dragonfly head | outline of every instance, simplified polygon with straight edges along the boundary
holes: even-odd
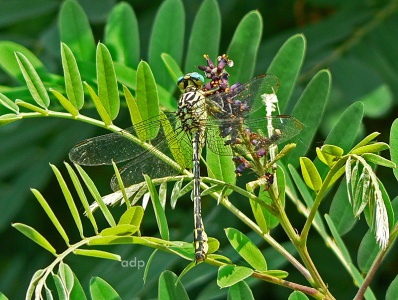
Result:
[[[178,78],[177,83],[179,87],[181,90],[185,90],[190,87],[195,87],[193,88],[201,89],[204,83],[204,77],[198,73],[196,72],[192,72],[194,73],[189,73],[185,75]]]

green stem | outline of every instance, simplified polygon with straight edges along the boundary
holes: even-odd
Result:
[[[335,299],[328,290],[327,286],[324,282],[310,256],[307,248],[305,243],[303,244],[301,243],[301,239],[296,232],[287,216],[283,206],[281,202],[273,189],[269,189],[269,193],[272,200],[278,211],[278,218],[281,225],[284,230],[293,244],[296,248],[304,264],[308,270],[311,276],[309,279],[307,278],[312,286],[315,286],[327,295],[327,299]]]
[[[276,241],[267,233],[262,232],[261,228],[237,208],[228,200],[224,197],[220,203],[225,207],[239,219],[245,224],[258,234],[269,244],[278,252],[286,258],[294,266],[308,279],[312,278],[311,277],[307,269],[282,246]]]

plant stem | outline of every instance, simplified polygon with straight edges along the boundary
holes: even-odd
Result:
[[[255,232],[258,234],[269,244],[289,261],[293,265],[302,273],[305,278],[310,279],[311,277],[308,271],[303,265],[282,246],[269,235],[269,234],[262,232],[261,228],[250,219],[237,208],[228,200],[224,197],[220,203],[244,223],[248,226]]]
[[[311,275],[309,281],[311,285],[318,287],[321,291],[327,295],[327,299],[335,299],[328,290],[327,286],[324,282],[310,256],[307,249],[306,244],[301,242],[301,238],[297,234],[288,218],[281,202],[273,189],[269,189],[269,193],[273,202],[277,209],[279,214],[278,218],[282,227],[297,250],[306,267]]]

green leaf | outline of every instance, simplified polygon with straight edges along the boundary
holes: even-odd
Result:
[[[322,152],[335,157],[340,157],[344,154],[344,150],[338,146],[325,144],[321,148]]]
[[[249,286],[246,282],[242,281],[233,285],[229,288],[228,295],[228,300],[241,300],[243,299],[248,300],[252,299],[254,300],[253,294]]]
[[[192,243],[188,243],[184,242],[183,244],[175,246],[173,245],[167,247],[167,250],[183,258],[184,259],[191,261],[189,262],[194,262],[195,258],[195,254],[194,247]]]
[[[391,283],[388,288],[386,293],[386,297],[385,300],[395,300],[397,295],[398,295],[398,274]]]
[[[169,148],[176,162],[181,166],[181,170],[182,170],[191,164],[191,158],[188,162],[186,156],[183,151],[184,151],[184,142],[177,137],[176,136],[173,127],[165,114],[161,111],[159,116],[162,126],[168,145]]]
[[[143,121],[142,120],[141,114],[136,101],[134,97],[128,88],[124,85],[123,84],[123,89],[125,98],[128,108],[130,115],[131,121],[134,126],[139,123]],[[138,130],[137,133],[140,140],[145,141],[145,135],[141,136],[142,131]]]
[[[26,299],[32,299],[34,293],[36,288],[37,284],[42,277],[45,272],[46,271],[42,269],[38,269],[33,275],[28,287],[26,294]]]
[[[170,198],[170,206],[174,209],[178,199],[181,197],[180,193],[182,184],[184,179],[182,178],[178,181],[176,181],[172,190]]]
[[[349,263],[349,266],[351,271],[350,273],[352,274],[354,281],[355,285],[359,287],[362,285],[364,280],[361,273],[358,271],[352,263]],[[365,293],[365,299],[370,300],[376,300],[376,298],[369,286]]]
[[[118,225],[125,224],[136,225],[134,226],[140,227],[144,214],[144,209],[140,206],[132,206],[134,207],[130,207],[127,211],[126,210],[120,218]]]
[[[82,168],[82,167],[76,164],[75,163],[75,167],[76,167],[86,186],[95,200],[98,204],[101,210],[109,225],[112,227],[116,226],[115,220],[114,219],[108,208],[104,202],[103,201],[99,192],[91,178],[88,175]]]
[[[370,144],[374,139],[380,135],[380,133],[378,132],[373,132],[364,138],[357,144],[353,148],[352,150],[356,149],[363,146]]]
[[[99,43],[97,49],[97,54],[96,58],[97,70],[98,94],[99,98],[111,119],[114,120],[117,116],[119,112],[120,104],[116,75],[113,63],[112,58],[109,51],[104,44]]]
[[[114,60],[130,67],[135,68],[140,59],[140,43],[137,18],[134,11],[128,3],[123,2],[116,5],[109,16],[108,23],[105,30],[105,42]]]
[[[364,107],[363,103],[359,102],[355,102],[348,107],[339,118],[325,140],[325,144],[329,144],[338,146],[343,149],[343,152],[348,152],[351,148],[360,129],[364,113]]]
[[[11,123],[12,122],[22,119],[22,116],[21,116],[14,114],[6,114],[1,116],[0,117],[0,126]]]
[[[131,89],[135,90],[136,88],[136,80],[137,72],[136,70],[126,66],[116,61],[114,61],[114,67],[118,82],[122,84]]]
[[[354,154],[361,155],[365,153],[371,153],[378,152],[389,149],[389,145],[383,142],[376,142],[374,143],[359,147],[351,151],[350,154]]]
[[[154,22],[150,39],[148,56],[150,65],[152,66],[154,74],[159,84],[168,90],[172,87],[174,90],[175,84],[171,79],[164,76],[164,66],[162,62],[161,55],[163,53],[168,53],[179,65],[181,64],[183,51],[185,26],[185,14],[183,5],[181,0],[165,0],[158,11]]]
[[[232,228],[225,229],[227,237],[229,241],[233,247],[239,254],[243,258],[255,269],[261,271],[267,271],[267,264],[264,257],[261,252],[253,242],[245,235],[236,229]]]
[[[65,181],[60,172],[56,167],[55,165],[49,164],[52,169],[57,179],[58,183],[60,186],[65,199],[68,205],[68,207],[70,211],[81,236],[84,236],[83,231],[83,226],[80,217],[79,212],[74,201],[71,193]]]
[[[54,247],[37,231],[33,228],[27,225],[19,223],[13,223],[12,226],[33,241],[51,253],[55,255],[56,255],[56,251]]]
[[[292,165],[289,165],[288,167],[293,180],[295,184],[298,189],[301,196],[308,207],[312,207],[313,203],[313,199],[306,185],[299,174],[296,170]]]
[[[167,182],[165,181],[161,183],[159,189],[159,200],[163,209],[165,209],[166,205],[167,197]]]
[[[258,49],[262,34],[262,30],[263,24],[261,16],[258,11],[251,11],[243,17],[236,30],[227,51],[229,58],[234,61],[234,67],[229,78],[229,82],[244,82],[249,80],[253,75]]]
[[[357,257],[358,265],[359,269],[364,273],[368,273],[377,256],[378,252],[379,254],[380,249],[376,240],[373,232],[369,229],[363,238],[360,244]]]
[[[227,193],[229,188],[228,185],[227,185],[223,186],[223,187],[217,199],[217,205],[221,204],[220,203]]]
[[[257,216],[255,215],[256,222],[258,222],[258,224],[263,230],[266,229],[265,233],[269,231],[271,228],[275,228],[279,223],[278,218],[269,211],[262,206],[260,206],[260,211],[258,208],[257,207],[258,212],[256,212]],[[279,198],[283,205],[285,205],[285,175],[283,170],[278,166],[277,170],[273,175],[278,183],[278,192]],[[262,199],[265,203],[272,204],[272,202],[266,189],[266,187],[260,189],[258,193],[258,197]],[[258,215],[261,212],[264,218],[262,221],[262,217]],[[253,204],[252,207],[253,210]]]
[[[33,98],[37,104],[46,109],[50,103],[50,99],[45,87],[39,76],[31,63],[22,53],[16,52],[15,55],[23,76],[25,80],[29,90]]]
[[[64,108],[73,116],[77,116],[79,115],[79,111],[74,107],[72,103],[59,92],[51,88],[49,89],[52,93],[59,101]]]
[[[218,55],[221,33],[221,16],[219,7],[217,1],[213,0],[204,0],[201,5],[195,16],[188,44],[185,67],[186,73],[192,72],[198,65],[204,65],[203,55],[206,54],[214,61]],[[211,33],[209,33],[209,24],[211,24]]]
[[[223,266],[222,266],[218,269],[217,284],[220,288],[228,287],[233,285],[237,283],[238,282],[242,281],[253,274],[253,270],[249,268],[240,266],[229,265],[225,265]]]
[[[122,179],[118,168],[115,162],[112,159],[112,166],[114,170],[114,172],[118,185],[119,189],[120,187],[120,192],[122,193],[123,199],[126,204],[126,205],[128,209],[131,205],[126,193],[125,187]]]
[[[91,257],[100,258],[118,261],[121,261],[121,256],[116,254],[105,251],[100,250],[82,249],[76,249],[73,253],[77,255],[87,256]]]
[[[47,215],[58,231],[66,243],[68,246],[69,244],[69,239],[64,229],[53,211],[47,202],[39,191],[35,189],[31,189],[32,192],[44,210]]]
[[[332,220],[329,215],[325,214],[325,219],[334,238],[337,246],[341,252],[346,262],[352,263],[352,261],[348,250],[340,236]]]
[[[68,294],[69,294],[73,287],[74,281],[74,275],[70,267],[66,264],[62,262],[61,262],[59,266],[58,274],[62,280],[64,288],[65,286],[67,293]]]
[[[166,53],[162,53],[161,56],[162,59],[174,82],[177,83],[179,77],[183,76],[184,75],[180,68],[180,67],[176,61],[170,55]]]
[[[210,254],[214,253],[219,250],[220,244],[220,243],[217,239],[210,237],[208,239],[208,253]]]
[[[329,214],[339,235],[342,236],[346,233],[350,231],[358,220],[354,217],[351,204],[349,203],[346,184],[346,180],[342,180],[337,191],[334,196],[331,204]]]
[[[289,300],[305,300],[309,299],[304,293],[297,291],[292,292],[289,296],[288,299]]]
[[[88,91],[101,118],[106,125],[108,125],[112,124],[112,121],[107,111],[103,105],[103,104],[93,89],[87,84],[89,83],[84,82],[85,85]]]
[[[224,156],[216,154],[207,147],[206,160],[208,171],[209,177],[217,179],[223,181],[227,183],[234,184],[236,183],[236,177],[235,168],[236,168],[231,156]],[[222,137],[214,137],[220,139]]]
[[[68,296],[68,292],[61,279],[59,275],[53,273],[52,275],[57,292],[59,300],[67,300]],[[52,295],[51,291],[46,287],[46,294],[47,296]],[[51,296],[50,300],[52,298]]]
[[[48,114],[48,110],[44,109],[40,107],[24,101],[18,99],[14,102],[19,106],[24,107],[35,112],[37,112],[43,115],[43,116],[47,116]]]
[[[90,206],[86,197],[82,186],[79,180],[77,175],[73,169],[68,163],[64,162],[65,165],[67,169],[76,191],[83,206],[86,214],[92,225],[94,229],[95,233],[98,233],[98,227],[96,223],[95,219],[90,209]]]
[[[145,245],[150,247],[159,248],[159,246],[168,247],[172,246],[176,246],[176,242],[172,242],[163,240],[158,238],[149,237],[129,236],[107,236],[103,237],[96,237],[95,239],[91,239],[88,243],[88,245],[102,245],[125,244],[136,244]],[[191,243],[188,243],[193,250]]]
[[[0,292],[0,300],[9,300],[4,294]]]
[[[77,64],[76,60],[70,48],[65,44],[61,42],[61,49],[62,65],[64,73],[66,92],[69,100],[73,107],[79,110],[83,107],[84,101],[84,94],[83,87],[79,70]]]
[[[366,161],[372,163],[382,166],[392,168],[396,168],[396,164],[389,160],[384,158],[379,155],[372,153],[366,153],[362,155],[362,156]]]
[[[301,157],[300,160],[300,164],[303,177],[308,187],[309,187],[317,193],[319,193],[318,192],[322,186],[322,180],[318,172],[318,171],[312,161],[306,157]]]
[[[31,64],[34,69],[40,74],[47,73],[43,64],[32,52],[23,46],[13,42],[9,41],[0,41],[0,65],[2,69],[12,77],[16,79],[22,83],[24,79],[21,70],[15,57],[15,53],[22,53],[27,59]]]
[[[151,180],[148,176],[144,174],[145,179],[150,193],[153,206],[157,223],[161,237],[166,240],[169,240],[169,231],[166,217],[165,212],[162,207],[159,200],[158,194]]]
[[[196,263],[193,258],[193,262],[192,260],[182,271],[178,277],[177,283],[178,281],[179,283],[185,274],[186,274],[192,269],[196,266]]]
[[[288,39],[281,47],[268,68],[267,73],[277,76],[282,84],[278,90],[277,96],[278,96],[280,110],[284,113],[286,106],[287,106],[294,88],[297,78],[302,66],[306,49],[306,41],[303,34],[296,34]]]
[[[101,236],[125,236],[132,235],[136,232],[138,231],[139,227],[135,225],[125,224],[121,224],[113,227],[103,229],[100,233]]]
[[[167,300],[172,300],[176,299],[180,300],[189,299],[187,294],[182,284],[178,279],[178,278],[175,274],[170,271],[163,271],[159,278],[158,291],[158,299]]]
[[[78,279],[75,274],[73,274],[74,278],[74,284],[72,290],[70,294],[70,299],[76,299],[83,300],[87,300],[87,298],[81,285]]]
[[[19,112],[19,107],[10,99],[6,96],[4,94],[0,93],[0,105],[6,108],[12,112],[18,114]]]
[[[390,144],[391,148],[390,151],[391,155],[391,159],[397,166],[398,162],[398,118],[397,120],[396,118],[391,127],[390,134]],[[397,180],[398,180],[398,170],[396,167],[393,171],[394,174]]]
[[[141,61],[138,66],[137,72],[136,95],[136,99],[137,105],[141,115],[143,121],[156,117],[160,114],[158,92],[155,80],[150,67],[145,61]],[[154,128],[153,130],[145,133],[147,135],[146,140],[151,140],[157,135],[159,128]]]
[[[365,115],[370,118],[383,118],[392,108],[393,103],[394,99],[393,92],[388,84],[380,84],[379,86],[374,88],[358,100],[364,103]]]
[[[261,272],[264,274],[275,277],[282,279],[286,278],[287,276],[288,278],[289,273],[283,270],[269,270],[265,272]]]
[[[152,253],[150,257],[148,259],[146,265],[145,263],[145,268],[143,278],[144,285],[146,282],[146,281],[149,271],[149,269],[151,265],[153,259],[158,250],[156,248]]]
[[[292,115],[294,116],[304,124],[304,128],[299,135],[292,140],[293,143],[297,143],[296,149],[288,154],[285,160],[297,168],[299,157],[304,156],[314,137],[322,118],[323,113],[328,100],[331,83],[331,73],[327,70],[321,70],[312,78],[302,94],[293,110]],[[311,108],[311,114],[307,113],[309,108]]]
[[[115,300],[122,299],[112,287],[112,286],[102,279],[98,277],[93,277],[90,281],[90,293],[92,298],[90,299],[95,300],[108,300],[110,299]]]
[[[78,61],[85,62],[94,62],[95,58],[95,43],[88,19],[83,9],[77,1],[68,0],[63,3],[60,13],[59,25],[61,41],[68,45],[76,57]]]
[[[341,155],[339,150],[343,151],[342,148],[336,146],[330,145],[325,145],[321,147],[323,148],[316,148],[317,157],[325,164],[330,167],[334,165],[334,164],[338,159]]]
[[[264,208],[257,202],[251,199],[250,198],[250,203],[251,207],[256,223],[264,233],[267,233],[270,229],[268,226],[267,221],[265,217],[266,213]]]

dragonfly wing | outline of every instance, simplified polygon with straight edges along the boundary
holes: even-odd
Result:
[[[209,149],[219,155],[233,155],[232,148],[224,143],[230,140],[234,140],[242,134],[238,130],[243,131],[248,130],[265,138],[268,138],[267,126],[269,121],[271,122],[274,130],[279,130],[281,135],[274,139],[272,143],[279,144],[285,142],[300,133],[303,127],[303,124],[295,118],[290,116],[281,115],[279,116],[273,116],[269,118],[266,117],[250,119],[215,119],[209,120],[206,126],[207,130],[207,144]],[[225,138],[221,138],[220,130],[224,131]],[[233,134],[238,134],[234,137],[232,137]],[[226,132],[231,132],[230,134],[226,134]],[[240,147],[243,152],[244,148]]]
[[[250,131],[255,132],[265,137],[269,137],[267,129],[268,121],[272,123],[273,130],[279,130],[281,134],[279,138],[273,143],[280,144],[285,142],[291,139],[300,133],[304,126],[300,121],[295,118],[291,116],[283,115],[276,115],[276,116],[260,118],[250,119],[244,119],[244,127],[250,129]]]
[[[147,151],[136,157],[134,160],[129,162],[119,170],[124,186],[127,187],[140,182],[144,181],[143,174],[147,174],[150,178],[161,178],[167,176],[175,175],[181,172],[175,169],[167,163],[154,156],[152,152]],[[111,188],[115,191],[120,190],[119,184],[115,175],[111,178]]]
[[[279,81],[277,77],[273,75],[268,74],[264,74],[258,76],[243,84],[237,84],[236,86],[232,86],[227,92],[213,94],[206,97],[207,101],[217,104],[217,107],[225,111],[227,115],[231,115],[233,110],[231,107],[234,101],[237,100],[247,103],[250,108],[246,114],[250,114],[264,107],[261,96],[263,94],[274,94],[278,91],[279,85]],[[210,108],[213,106],[209,104]]]
[[[99,165],[108,165],[112,164],[112,160],[117,163],[126,161],[135,157],[146,151],[143,147],[129,139],[131,136],[145,138],[145,140],[150,140],[151,144],[158,148],[164,147],[164,136],[159,130],[161,122],[160,117],[158,116],[137,124],[121,131],[103,135],[85,140],[73,147],[69,153],[69,157],[71,161],[80,165],[86,165],[90,166]],[[155,138],[152,139],[153,131],[157,134]]]
[[[121,132],[117,132],[96,137],[85,140],[73,147],[69,153],[69,157],[71,161],[80,165],[86,165],[90,166],[101,165],[108,165],[112,164],[112,160],[116,162],[122,162],[130,159],[137,155],[137,151],[144,151],[140,146],[133,144],[133,142],[127,139]],[[127,131],[131,129],[126,129]]]
[[[230,156],[234,155],[230,146],[225,144],[225,139],[221,137],[220,133],[220,129],[218,124],[213,122],[209,120],[209,121],[206,128],[206,144],[209,149],[213,152],[220,155]]]

